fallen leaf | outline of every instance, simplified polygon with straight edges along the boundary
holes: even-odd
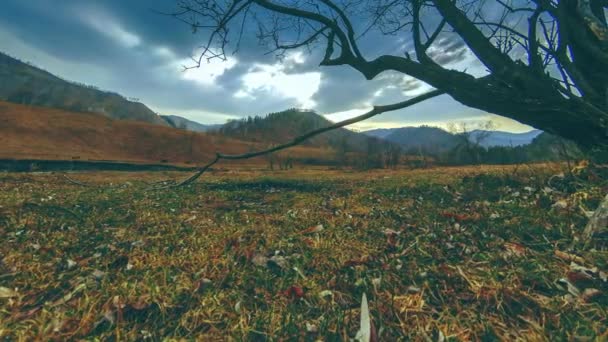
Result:
[[[300,298],[304,296],[304,290],[300,287],[296,285],[292,285],[292,286],[287,289],[288,290],[283,291],[283,294],[287,297],[296,298]]]
[[[371,327],[369,310],[368,305],[367,298],[365,293],[363,293],[362,298],[361,304],[360,323],[360,329],[356,335],[355,339],[362,342],[369,342],[371,339]]]
[[[370,316],[367,298],[364,292],[362,296],[361,306],[360,325],[360,329],[354,339],[363,342],[374,342],[379,341],[372,321]]]
[[[504,245],[508,255],[516,256],[520,257],[525,255],[527,251],[526,247],[518,243],[506,242]]]
[[[0,298],[11,298],[19,296],[17,295],[19,294],[15,291],[5,287],[0,287]]]
[[[570,262],[575,262],[579,264],[584,264],[584,259],[578,256],[568,253],[557,250],[555,250],[554,255],[560,259]]]
[[[312,333],[314,333],[313,334],[318,332],[318,327],[316,325],[306,322],[306,326],[307,332]]]
[[[320,298],[331,297],[333,296],[333,292],[330,290],[325,290],[320,292],[319,293],[318,295]]]
[[[365,255],[357,259],[353,259],[349,260],[344,263],[344,266],[348,267],[350,266],[354,266],[363,265],[369,263],[372,259],[369,255]]]
[[[571,283],[568,279],[563,278],[558,281],[564,284],[566,284],[568,292],[572,295],[576,297],[580,296],[580,291],[575,285]]]
[[[568,203],[564,200],[558,200],[551,206],[553,209],[560,210],[564,210],[568,208]]]
[[[466,214],[459,214],[448,212],[443,212],[441,215],[446,218],[450,218],[453,219],[458,222],[473,221],[479,220],[480,216],[479,214],[468,215]]]
[[[98,270],[94,270],[92,274],[94,278],[96,278],[98,280],[102,279],[105,275],[105,272]]]
[[[139,296],[135,302],[130,304],[130,307],[136,310],[143,310],[149,307],[150,306],[149,299],[150,299],[149,296],[145,295],[141,295],[143,296]]]
[[[304,234],[318,233],[324,230],[324,226],[321,224],[319,224],[319,225],[311,227],[300,232],[300,234],[306,235]]]
[[[270,259],[260,254],[257,254],[253,256],[252,261],[253,264],[260,267],[266,267],[269,260]]]
[[[68,259],[67,262],[67,268],[70,269],[76,266],[77,264],[76,262],[70,259]]]
[[[584,290],[581,296],[581,299],[586,302],[589,302],[593,300],[593,299],[601,294],[601,291],[597,289],[593,288],[588,288]]]
[[[270,262],[270,263],[275,265],[281,268],[281,269],[285,269],[289,268],[289,264],[286,258],[282,256],[276,255],[267,260]]]

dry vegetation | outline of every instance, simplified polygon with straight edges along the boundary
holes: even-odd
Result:
[[[231,154],[248,152],[252,149],[260,149],[268,146],[208,134],[191,132],[147,123],[112,119],[99,114],[70,112],[56,109],[19,105],[0,101],[0,158],[60,160],[105,160],[146,163],[167,162],[173,164],[190,164],[196,161],[212,160],[216,151]],[[289,155],[292,159],[314,159],[322,161],[332,160],[334,153],[326,149],[300,146],[292,150]],[[247,164],[267,164],[263,158],[249,160]]]
[[[149,183],[176,174],[80,173],[70,177],[99,187],[80,187],[55,174],[0,174],[0,337],[9,340],[55,340],[80,339],[124,340],[176,338],[208,340],[347,340],[359,330],[359,305],[363,292],[369,298],[372,320],[381,340],[602,340],[607,338],[608,262],[605,239],[598,239],[586,247],[576,240],[586,221],[583,211],[594,207],[607,189],[599,169],[580,168],[562,178],[560,165],[527,167],[444,168],[431,170],[355,172],[307,170],[269,173],[258,171],[215,172],[204,176],[200,183],[174,190],[145,190]]]

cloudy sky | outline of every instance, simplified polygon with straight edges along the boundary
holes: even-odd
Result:
[[[254,39],[246,39],[237,53],[224,62],[203,63],[200,68],[184,71],[183,66],[192,66],[191,57],[204,40],[200,34],[193,34],[189,27],[157,12],[169,12],[175,9],[175,0],[3,0],[0,15],[0,50],[41,67],[65,79],[89,84],[136,98],[161,114],[175,114],[203,123],[223,123],[228,119],[279,111],[291,107],[312,109],[336,121],[364,112],[373,104],[386,104],[403,100],[427,91],[428,87],[400,74],[384,73],[372,81],[367,81],[357,72],[347,67],[317,67],[320,60],[319,52],[296,51],[279,60]],[[397,127],[427,124],[441,126],[451,122],[467,122],[472,125],[492,119],[500,130],[519,132],[530,130],[528,126],[460,105],[445,95],[407,109],[385,114],[352,127],[361,130],[384,127]],[[430,50],[432,57],[452,68],[480,74],[485,72],[461,43],[446,39]],[[380,44],[372,39],[373,44],[366,46],[376,53],[398,53],[394,44]],[[402,47],[409,42],[396,40]]]

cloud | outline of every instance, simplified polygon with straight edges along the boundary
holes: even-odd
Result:
[[[185,59],[174,62],[175,70],[181,70],[183,79],[194,81],[205,86],[216,86],[216,80],[228,70],[232,68],[238,64],[238,60],[235,58],[229,58],[228,60],[224,61],[217,59],[210,60],[206,62],[204,60],[199,67],[194,67],[194,62],[190,59]]]
[[[137,35],[127,30],[111,16],[102,10],[91,7],[80,9],[75,9],[78,17],[85,25],[95,30],[99,33],[111,39],[122,46],[129,48],[133,48],[139,46],[142,42],[141,38]]]
[[[321,80],[321,74],[318,72],[309,72],[297,74],[289,73],[285,73],[283,65],[277,63],[273,65],[255,65],[241,78],[242,86],[234,95],[238,98],[248,97],[262,101],[268,96],[273,96],[273,94],[288,98],[295,99],[298,107],[311,108],[315,106],[313,95],[318,91]]]
[[[460,62],[466,59],[467,55],[470,52],[463,40],[456,36],[450,36],[448,37],[443,37],[437,41],[429,48],[428,53],[429,57],[433,59],[437,63],[444,66]]]
[[[22,59],[32,61],[60,77],[97,86],[120,93],[128,97],[136,97],[159,113],[181,115],[205,123],[220,123],[227,119],[278,111],[291,107],[307,107],[334,118],[347,117],[366,110],[372,105],[397,102],[427,91],[430,86],[398,72],[385,72],[369,82],[358,72],[347,66],[319,67],[324,46],[310,50],[292,51],[279,60],[258,44],[255,30],[245,32],[237,56],[230,55],[227,62],[214,61],[202,63],[201,68],[182,72],[182,66],[194,64],[188,58],[207,37],[203,34],[191,35],[188,27],[167,16],[160,15],[151,10],[170,12],[176,3],[170,0],[62,0],[38,0],[34,1],[4,0],[0,15],[0,39],[3,50]],[[370,125],[399,123],[446,121],[465,116],[464,112],[468,109],[446,96],[400,111],[384,114],[369,121]],[[476,59],[458,39],[445,35],[428,51],[435,60],[453,69],[464,70],[482,76],[486,70],[480,65],[474,66]],[[385,37],[372,31],[359,42],[368,60],[384,54],[402,55],[412,46],[407,36]]]

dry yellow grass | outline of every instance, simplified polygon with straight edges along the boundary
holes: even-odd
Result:
[[[148,183],[167,178],[187,176],[180,173],[77,173],[70,177],[94,186],[78,187],[57,174],[0,174],[0,337],[9,340],[66,340],[70,339],[157,340],[167,339],[228,340],[349,340],[358,331],[360,296],[367,293],[372,319],[381,340],[594,340],[607,338],[605,273],[608,269],[607,241],[599,239],[585,249],[576,239],[586,221],[580,207],[592,208],[603,195],[603,180],[591,181],[594,170],[584,170],[572,178],[550,177],[560,171],[558,164],[530,167],[481,167],[362,172],[318,170],[279,172],[236,170],[209,173],[191,187],[169,190],[146,190]],[[567,206],[552,206],[562,200]]]

